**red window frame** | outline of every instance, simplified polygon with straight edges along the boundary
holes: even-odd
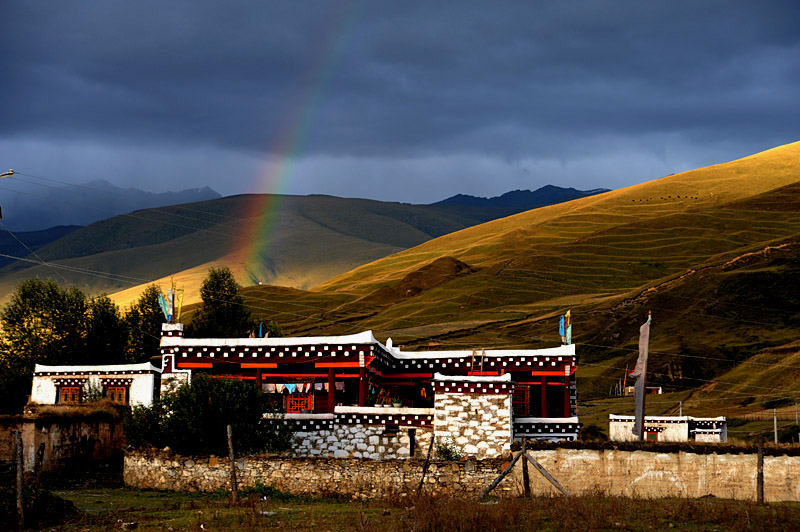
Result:
[[[128,404],[128,397],[129,395],[127,386],[108,386],[106,390],[106,394],[108,399],[113,403],[121,404],[125,405]]]
[[[296,394],[291,394],[286,397],[286,413],[302,413],[302,410],[307,410],[313,413],[314,403],[314,393],[306,393],[300,394],[294,393]]]
[[[81,402],[82,394],[82,386],[61,386],[59,390],[59,404],[78,404]]]

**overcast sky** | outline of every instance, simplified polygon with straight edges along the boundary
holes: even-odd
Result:
[[[75,184],[97,179],[158,192],[208,185],[224,195],[253,192],[314,193],[425,203],[460,193],[489,196],[551,184],[581,188],[617,188],[697,167],[729,160],[800,139],[800,3],[793,1],[548,1],[544,2],[392,1],[325,2],[309,1],[113,1],[31,2],[4,0],[0,20],[0,166]]]

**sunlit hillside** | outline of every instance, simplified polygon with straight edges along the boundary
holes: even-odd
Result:
[[[799,328],[800,258],[800,142],[732,162],[670,176],[624,189],[515,215],[449,234],[358,268],[309,290],[289,293],[264,286],[247,290],[254,311],[281,321],[289,331],[299,334],[346,333],[370,329],[380,338],[392,337],[397,344],[434,347],[542,347],[558,344],[557,317],[571,307],[574,321],[574,337],[586,362],[615,358],[632,359],[638,326],[650,310],[654,311],[653,350],[667,354],[653,363],[665,381],[683,389],[697,386],[762,349],[795,340]],[[624,366],[617,365],[582,389],[585,393],[600,394],[623,375]]]

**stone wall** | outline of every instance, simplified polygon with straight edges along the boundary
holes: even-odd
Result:
[[[497,394],[473,393],[451,393],[437,390],[435,397],[434,433],[438,442],[451,441],[468,456],[473,456],[479,459],[496,457],[509,451],[512,438],[511,399],[509,393]]]
[[[433,431],[429,428],[398,427],[395,431],[387,431],[386,426],[361,424],[343,425],[336,424],[332,430],[300,431],[294,433],[295,438],[294,457],[366,458],[375,460],[388,459],[404,459],[412,457],[412,434],[414,456],[425,456]]]
[[[757,454],[699,454],[683,452],[669,453],[638,451],[556,449],[552,450],[539,450],[530,453],[569,491],[575,494],[601,492],[613,495],[651,498],[712,496],[722,498],[756,500]],[[765,456],[764,461],[765,500],[769,502],[782,501],[800,501],[800,456],[785,456]],[[553,495],[558,492],[531,468],[532,493]],[[514,470],[515,482],[521,482],[520,467]]]
[[[32,470],[36,452],[40,445],[45,444],[42,471],[79,471],[113,463],[119,464],[122,459],[124,439],[121,423],[109,415],[94,415],[89,414],[73,416],[49,416],[31,417],[15,416],[0,420],[0,462],[11,462],[12,434],[16,431],[22,430],[24,451],[23,457],[26,470]]]
[[[755,500],[756,494],[756,454],[707,454],[601,450],[555,449],[530,452],[571,494],[605,493],[611,495],[649,498],[713,496],[723,498]],[[424,460],[314,459],[274,457],[244,457],[237,460],[238,475],[243,487],[259,482],[289,493],[316,496],[333,494],[358,498],[366,498],[409,494],[417,489]],[[229,463],[222,457],[189,458],[154,452],[129,454],[125,457],[124,478],[127,485],[138,488],[181,490],[204,490],[229,489]],[[458,496],[475,496],[491,483],[507,463],[508,455],[503,459],[468,460],[457,462],[433,461],[426,478],[425,492]],[[768,502],[785,501],[800,501],[800,456],[766,456],[764,462],[765,498]],[[501,496],[517,496],[523,492],[521,460],[494,493]],[[555,490],[535,469],[530,468],[531,490],[534,496],[558,495]]]
[[[415,492],[419,484],[424,460],[415,459],[393,460],[263,457],[244,457],[237,460],[237,478],[241,486],[251,486],[258,482],[296,495],[323,496],[335,495],[356,498],[371,498],[409,495]],[[126,485],[137,488],[150,489],[201,491],[213,491],[220,488],[229,490],[230,472],[229,461],[222,457],[189,458],[156,451],[149,453],[130,453],[125,456],[124,478]],[[495,478],[504,465],[502,460],[448,462],[433,460],[426,475],[425,492],[458,496],[478,493]],[[510,491],[514,487],[509,479],[499,487],[498,494]]]

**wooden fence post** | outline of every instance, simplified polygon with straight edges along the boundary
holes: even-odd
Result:
[[[757,501],[759,505],[764,505],[764,473],[763,469],[764,461],[764,457],[763,436],[759,441],[758,445],[757,464]]]
[[[417,491],[417,495],[420,495],[427,470],[429,466],[432,452],[434,446],[435,438],[435,434],[431,431],[431,440],[427,454],[426,459],[424,463],[420,481]]]
[[[229,452],[231,483],[231,499],[234,504],[237,502],[237,489],[236,466],[233,445],[231,425],[227,425],[227,437]]]
[[[524,497],[527,498],[531,497],[530,482],[528,467],[528,461],[523,459],[522,465],[523,473],[524,493]],[[527,453],[526,439],[523,437],[522,444],[522,453],[525,454]]]
[[[16,456],[14,458],[16,465],[16,502],[18,526],[20,530],[24,528],[24,514],[23,491],[24,472],[23,449],[22,430],[16,432],[15,437]]]
[[[33,476],[32,491],[35,497],[38,493],[40,481],[40,475],[43,462],[44,453],[45,449],[45,443],[40,443],[36,453],[35,458],[33,469]]]
[[[535,460],[526,452],[525,457],[531,464],[535,468],[555,487],[566,497],[570,497],[569,492],[553,477],[548,473],[544,467]]]
[[[493,482],[486,488],[482,491],[480,498],[484,497],[494,489],[507,475],[511,471],[518,460],[523,456],[522,451],[513,458],[513,459]]]

